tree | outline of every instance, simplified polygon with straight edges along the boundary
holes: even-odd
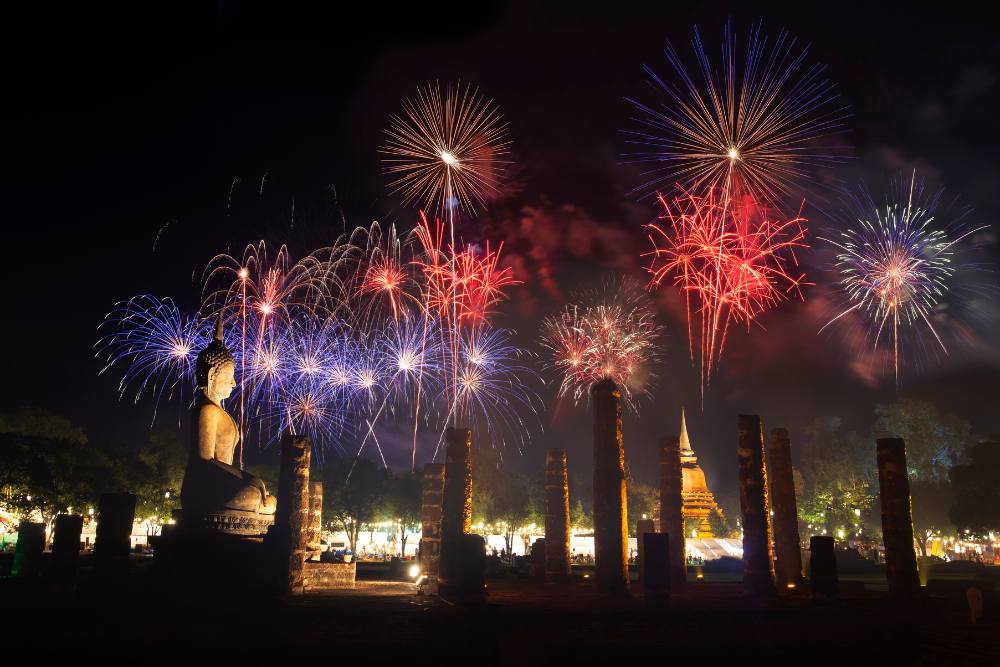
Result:
[[[572,527],[581,530],[593,530],[593,519],[591,511],[586,507],[581,499],[576,499],[575,502],[571,502],[570,509],[570,523]]]
[[[387,472],[368,459],[358,457],[337,459],[329,463],[322,471],[321,475],[324,481],[324,492],[323,513],[339,524],[347,534],[351,550],[356,551],[357,541],[362,525],[373,523],[384,504],[389,478]]]
[[[57,514],[64,512],[83,512],[88,505],[93,505],[101,493],[120,489],[120,481],[110,459],[101,451],[73,441],[38,437],[8,432],[0,436],[0,485],[6,505],[15,512],[27,518],[37,509],[46,524],[51,524]]]
[[[1000,485],[997,481],[1000,477],[1000,438],[993,437],[990,441],[979,443],[970,449],[969,463],[956,465],[951,471],[950,477],[954,492],[954,501],[949,511],[950,518],[959,529],[966,530],[981,536],[991,532],[1000,533]]]
[[[927,402],[911,399],[902,399],[888,404],[878,404],[875,409],[876,420],[872,430],[873,438],[892,437],[901,438],[905,441],[907,464],[911,480],[948,482],[950,468],[962,461],[966,451],[974,445],[971,424],[953,414],[941,414],[935,406]]]
[[[658,510],[659,500],[659,494],[658,490],[647,484],[631,480],[627,485],[627,521],[629,535],[636,536],[637,522],[644,518],[651,519]]]
[[[883,437],[896,437],[904,439],[910,484],[912,513],[916,540],[922,554],[926,556],[926,537],[936,530],[949,530],[953,527],[947,509],[954,503],[949,473],[954,466],[963,461],[974,442],[971,424],[953,414],[942,414],[933,404],[913,399],[902,399],[891,403],[877,405],[875,409],[876,420],[872,430],[872,439]]]
[[[475,499],[484,522],[495,526],[501,530],[504,537],[507,553],[512,554],[513,540],[519,529],[528,524],[533,514],[532,489],[532,481],[528,476],[505,469],[487,468],[475,476]]]
[[[420,525],[422,504],[421,481],[420,477],[410,472],[405,472],[392,477],[389,482],[386,504],[390,518],[398,528],[401,538],[400,557],[405,556],[408,528]]]
[[[713,509],[709,515],[708,520],[710,528],[714,537],[719,538],[726,538],[733,537],[735,530],[733,525],[729,518],[718,509]]]
[[[118,448],[118,452],[113,456],[122,487],[137,495],[136,517],[150,517],[159,522],[170,518],[174,510],[180,508],[180,491],[186,467],[187,453],[176,432],[158,432],[151,435],[148,443],[136,454],[126,448]]]
[[[50,440],[63,441],[85,446],[88,441],[86,436],[81,428],[73,425],[70,421],[60,416],[38,407],[23,406],[18,408],[13,413],[0,413],[0,433],[13,433]]]
[[[813,419],[805,431],[801,446],[793,451],[796,455],[796,470],[801,473],[802,488],[798,489],[798,511],[800,519],[832,535],[863,531],[866,527],[862,520],[871,516],[871,511],[877,499],[878,490],[875,464],[874,443],[851,432],[845,435],[841,433],[842,419],[835,416],[821,416]]]

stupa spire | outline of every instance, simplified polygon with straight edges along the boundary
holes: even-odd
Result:
[[[694,454],[690,442],[686,426],[686,420],[683,406],[682,405],[681,414],[680,445],[680,456],[693,456]]]

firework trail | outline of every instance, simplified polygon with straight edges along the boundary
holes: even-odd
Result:
[[[450,402],[451,408],[459,412],[458,417],[472,429],[487,437],[493,446],[501,450],[508,436],[516,437],[519,451],[526,445],[527,424],[522,411],[537,416],[538,397],[529,388],[535,372],[523,362],[529,354],[512,343],[513,331],[499,328],[477,328],[467,331],[463,336],[459,364],[459,378],[457,388],[457,400]],[[438,449],[443,441],[439,438]]]
[[[437,82],[418,89],[416,98],[403,100],[403,116],[392,116],[385,132],[387,138],[380,151],[384,156],[385,171],[394,179],[389,183],[390,190],[401,194],[405,204],[416,202],[436,219],[446,216],[450,241],[447,258],[451,276],[435,274],[424,265],[424,276],[429,282],[423,294],[437,299],[437,307],[450,306],[451,314],[442,318],[449,326],[440,329],[448,340],[448,357],[451,369],[450,396],[457,401],[458,390],[461,340],[459,302],[454,291],[442,291],[442,287],[454,288],[459,285],[455,279],[459,273],[455,225],[457,212],[471,214],[499,194],[499,184],[510,142],[506,137],[507,125],[496,106],[468,84],[447,85],[443,91]],[[419,237],[436,270],[441,259],[443,233],[431,234],[422,209],[423,227],[429,231],[426,236]],[[457,417],[456,405],[451,405],[450,414]],[[414,428],[414,458],[416,445],[416,422]]]
[[[402,195],[405,204],[414,203],[438,218],[457,208],[471,214],[499,194],[499,182],[511,144],[506,137],[507,125],[496,106],[468,84],[447,85],[444,90],[435,82],[417,90],[416,97],[403,100],[403,114],[391,117],[384,144],[380,147],[386,171],[392,179],[389,184],[390,190]]]
[[[180,403],[184,403],[185,390],[191,389],[196,355],[211,339],[210,329],[200,318],[184,316],[170,298],[160,299],[150,295],[140,295],[118,304],[106,316],[99,329],[102,335],[95,346],[97,356],[105,361],[100,374],[119,366],[123,367],[118,389],[122,398],[130,391],[135,391],[135,403],[148,392],[157,406],[161,400],[171,400],[176,393]]]
[[[835,266],[840,278],[839,284],[848,306],[825,324],[820,332],[850,313],[859,313],[868,324],[873,349],[877,349],[885,337],[891,337],[895,381],[898,389],[902,355],[901,334],[908,330],[918,334],[920,326],[925,326],[943,352],[949,352],[933,321],[935,312],[951,293],[956,271],[963,267],[957,260],[958,245],[989,226],[968,227],[960,223],[966,211],[950,221],[938,222],[936,214],[941,193],[928,194],[914,171],[908,184],[900,179],[895,181],[883,204],[877,204],[865,189],[855,200],[855,220],[837,237],[820,238],[837,250]]]
[[[672,43],[666,43],[665,54],[677,81],[659,76],[651,67],[644,67],[651,88],[665,97],[656,105],[629,98],[635,112],[632,120],[637,128],[624,132],[631,149],[622,155],[624,161],[645,166],[644,182],[632,191],[644,197],[681,185],[684,190],[702,192],[712,187],[735,201],[746,195],[773,208],[783,209],[784,201],[805,183],[816,185],[816,168],[829,168],[843,161],[840,148],[829,143],[829,135],[845,131],[844,122],[848,114],[821,64],[809,64],[809,46],[802,46],[785,30],[769,41],[759,22],[749,29],[744,50],[740,51],[732,23],[724,25],[720,67],[712,64],[696,26],[691,44],[696,63],[690,70]]]
[[[792,296],[803,298],[802,287],[807,284],[805,275],[799,268],[795,250],[806,247],[806,220],[800,216],[789,219],[772,219],[766,208],[760,206],[748,196],[738,203],[719,197],[713,188],[705,196],[681,195],[669,202],[661,196],[659,200],[664,210],[658,223],[647,225],[652,250],[644,254],[649,258],[650,286],[655,288],[669,282],[680,291],[685,301],[690,357],[694,364],[696,347],[699,351],[702,398],[713,373],[719,366],[731,324],[742,323],[749,329],[759,316]]]
[[[649,369],[659,355],[658,339],[663,330],[656,321],[654,310],[642,289],[636,284],[626,280],[585,295],[556,314],[548,316],[542,323],[541,344],[552,354],[548,367],[560,376],[559,398],[571,396],[575,403],[588,394],[591,385],[605,379],[612,379],[622,391],[626,404],[637,410],[637,393],[648,395],[654,378]]]
[[[264,241],[246,246],[241,259],[227,254],[217,255],[208,262],[202,276],[202,313],[210,315],[220,311],[241,331],[238,352],[241,383],[239,412],[240,440],[238,459],[242,466],[248,405],[243,397],[266,391],[273,396],[285,390],[274,385],[283,375],[273,368],[277,362],[279,339],[298,314],[304,312],[315,315],[336,313],[338,302],[321,263],[312,255],[292,265],[287,247],[281,246],[270,261],[267,245]],[[247,378],[261,378],[261,385],[246,387]],[[249,359],[254,365],[246,366]]]

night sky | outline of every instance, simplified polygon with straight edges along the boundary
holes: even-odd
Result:
[[[668,74],[661,47],[668,37],[685,51],[695,23],[705,31],[710,55],[717,56],[720,27],[730,15],[741,32],[757,18],[771,35],[783,27],[812,45],[812,60],[824,63],[852,112],[845,138],[855,158],[837,172],[845,181],[877,185],[912,167],[974,211],[970,220],[997,226],[1000,45],[992,22],[956,4],[925,9],[832,3],[767,10],[738,4],[632,5],[495,5],[474,2],[452,12],[417,4],[404,13],[381,6],[282,14],[220,2],[215,7],[119,15],[36,13],[6,16],[2,52],[4,93],[3,200],[4,368],[0,410],[35,404],[66,415],[96,439],[144,442],[153,406],[117,401],[115,377],[101,376],[93,352],[97,326],[115,302],[145,291],[196,307],[198,272],[211,257],[265,237],[274,247],[284,241],[298,258],[350,227],[376,220],[410,229],[415,213],[386,191],[377,151],[387,119],[418,86],[434,80],[471,80],[498,103],[510,124],[515,165],[508,194],[461,232],[467,240],[506,239],[507,258],[527,285],[514,291],[501,319],[532,342],[540,318],[560,305],[559,296],[597,285],[602,275],[632,274],[641,279],[642,227],[656,211],[625,194],[638,182],[636,169],[618,163],[631,110],[623,97],[645,92],[642,63]],[[925,398],[970,420],[978,433],[999,432],[1000,364],[994,297],[955,305],[947,359],[930,351],[905,367],[899,393],[877,360],[857,363],[859,341],[847,328],[816,336],[835,306],[824,252],[803,257],[815,287],[760,320],[766,330],[735,331],[702,409],[697,374],[690,366],[679,301],[667,291],[657,295],[667,333],[657,389],[625,423],[626,456],[635,479],[655,483],[655,438],[678,429],[680,405],[687,406],[689,431],[714,491],[724,497],[735,489],[736,413],[761,413],[766,427],[787,426],[794,442],[812,416],[843,415],[847,427],[867,432],[875,403],[905,396]],[[567,406],[542,412],[526,455],[505,458],[523,470],[539,470],[547,446],[566,446],[572,475],[585,479],[590,469],[589,410]],[[834,224],[830,217],[806,203],[811,230]],[[154,428],[176,428],[177,409],[167,407]],[[409,462],[402,444],[389,456],[400,468]],[[554,406],[554,391],[540,388],[546,407]],[[975,281],[996,285],[996,273],[985,273]],[[996,244],[983,257],[996,264]]]

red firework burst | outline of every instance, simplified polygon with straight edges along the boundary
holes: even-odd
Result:
[[[786,220],[774,220],[763,205],[746,196],[737,203],[724,195],[719,197],[713,187],[703,196],[685,193],[668,202],[662,195],[658,198],[664,208],[661,223],[648,225],[652,250],[644,255],[650,257],[651,286],[658,287],[669,281],[683,294],[687,313],[690,356],[694,363],[696,345],[700,353],[702,392],[721,358],[730,325],[735,322],[750,325],[759,315],[795,295],[801,298],[806,275],[799,270],[795,249],[806,247],[806,219],[800,216]]]
[[[445,320],[455,319],[456,324],[465,324],[473,328],[486,324],[494,306],[505,298],[504,289],[522,282],[514,279],[511,267],[498,267],[503,243],[494,251],[487,242],[484,249],[478,251],[474,246],[468,245],[460,251],[450,245],[444,246],[444,224],[437,219],[433,228],[422,212],[421,222],[415,231],[417,238],[423,249],[423,259],[414,263],[424,276],[424,295],[427,308]]]

